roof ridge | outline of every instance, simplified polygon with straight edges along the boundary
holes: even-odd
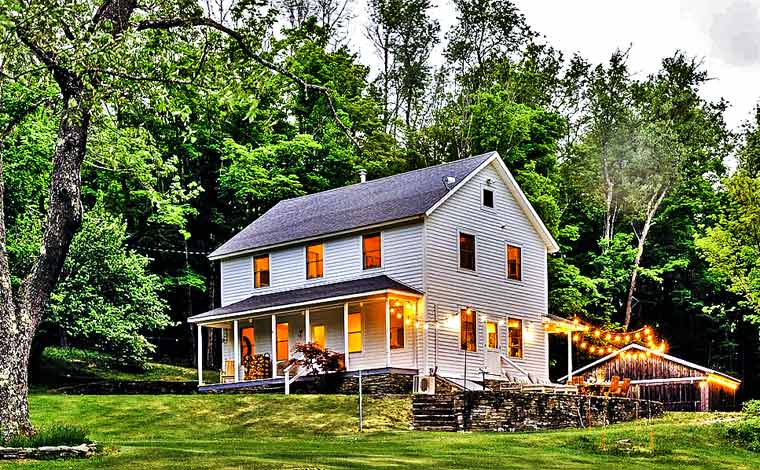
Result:
[[[493,154],[495,151],[491,151],[484,153],[447,162],[443,162],[438,164],[416,169],[390,175],[366,181],[365,183],[360,182],[316,192],[281,200],[274,206],[276,206],[283,202],[290,201],[294,201],[300,199],[305,198],[319,194],[323,194],[345,189],[364,184],[373,183],[387,179],[396,177],[400,175],[405,175],[432,169],[433,168],[449,165],[484,156]]]

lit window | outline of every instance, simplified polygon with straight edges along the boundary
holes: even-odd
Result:
[[[268,287],[270,284],[270,268],[269,255],[263,255],[254,257],[254,287],[257,288]]]
[[[490,208],[494,208],[494,194],[493,190],[484,188],[483,191],[483,196],[482,203],[483,201],[483,206]]]
[[[470,308],[460,310],[460,337],[461,349],[467,351],[476,351],[476,313]]]
[[[320,243],[318,244],[307,245],[306,250],[307,279],[321,278],[324,274],[323,265],[324,245]]]
[[[516,246],[511,245],[507,245],[507,275],[508,279],[514,280],[518,280],[518,281],[522,279],[522,261],[521,248]]]
[[[363,237],[363,270],[372,269],[381,267],[381,235],[378,233],[365,235]]]
[[[241,330],[241,357],[254,356],[255,352],[254,327],[246,327]]]
[[[390,345],[391,349],[398,349],[404,347],[404,309],[400,302],[397,302],[398,305],[391,306],[390,311]]]
[[[460,268],[470,270],[475,270],[475,236],[470,234],[460,233],[459,236],[459,262]]]
[[[498,334],[498,328],[496,323],[490,321],[486,323],[487,345],[488,349],[498,349],[499,345]]]
[[[519,358],[523,357],[522,321],[517,319],[510,319],[508,322],[508,355],[511,357],[515,357]]]
[[[318,346],[319,348],[324,350],[326,347],[326,332],[325,325],[313,325],[311,328],[311,342]]]
[[[288,331],[288,323],[278,323],[276,326],[276,348],[277,346],[276,357],[277,361],[283,361],[289,359]]]
[[[362,323],[361,312],[357,312],[348,314],[348,351],[352,353],[362,352]]]

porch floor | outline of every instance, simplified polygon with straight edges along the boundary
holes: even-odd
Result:
[[[284,387],[284,377],[271,378],[236,382],[231,383],[202,385],[198,387],[198,392],[203,393],[213,393],[234,392],[241,389],[246,389],[269,388],[275,389],[280,387]],[[418,374],[418,369],[413,369],[390,367],[384,367],[384,368],[368,369],[361,371],[363,377],[392,374],[413,376]],[[345,378],[348,377],[357,377],[360,371],[347,371],[334,374],[337,377]],[[317,380],[317,376],[306,375],[298,378],[294,383],[301,382],[307,382]]]

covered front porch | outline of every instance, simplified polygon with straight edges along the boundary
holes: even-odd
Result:
[[[197,326],[198,342],[200,346],[206,327],[222,330],[222,367],[218,384],[229,386],[277,385],[294,380],[308,371],[289,367],[291,359],[298,358],[297,345],[309,344],[341,354],[342,370],[348,371],[394,369],[418,371],[421,342],[418,313],[421,309],[422,293],[384,276],[317,286],[291,291],[253,296],[231,305],[191,318]],[[210,384],[204,383],[201,373],[203,365],[199,358],[198,367],[201,390]],[[204,357],[199,345],[198,358]]]

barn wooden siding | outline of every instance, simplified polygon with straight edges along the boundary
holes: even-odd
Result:
[[[706,381],[708,375],[703,371],[665,359],[654,354],[642,359],[628,357],[624,358],[619,355],[581,373],[585,380],[592,376],[608,381],[614,376],[629,378],[633,381],[654,381],[662,378],[663,382],[633,384],[630,397],[646,400],[661,401],[667,411],[698,411],[733,410],[737,408],[736,391],[716,383]]]

